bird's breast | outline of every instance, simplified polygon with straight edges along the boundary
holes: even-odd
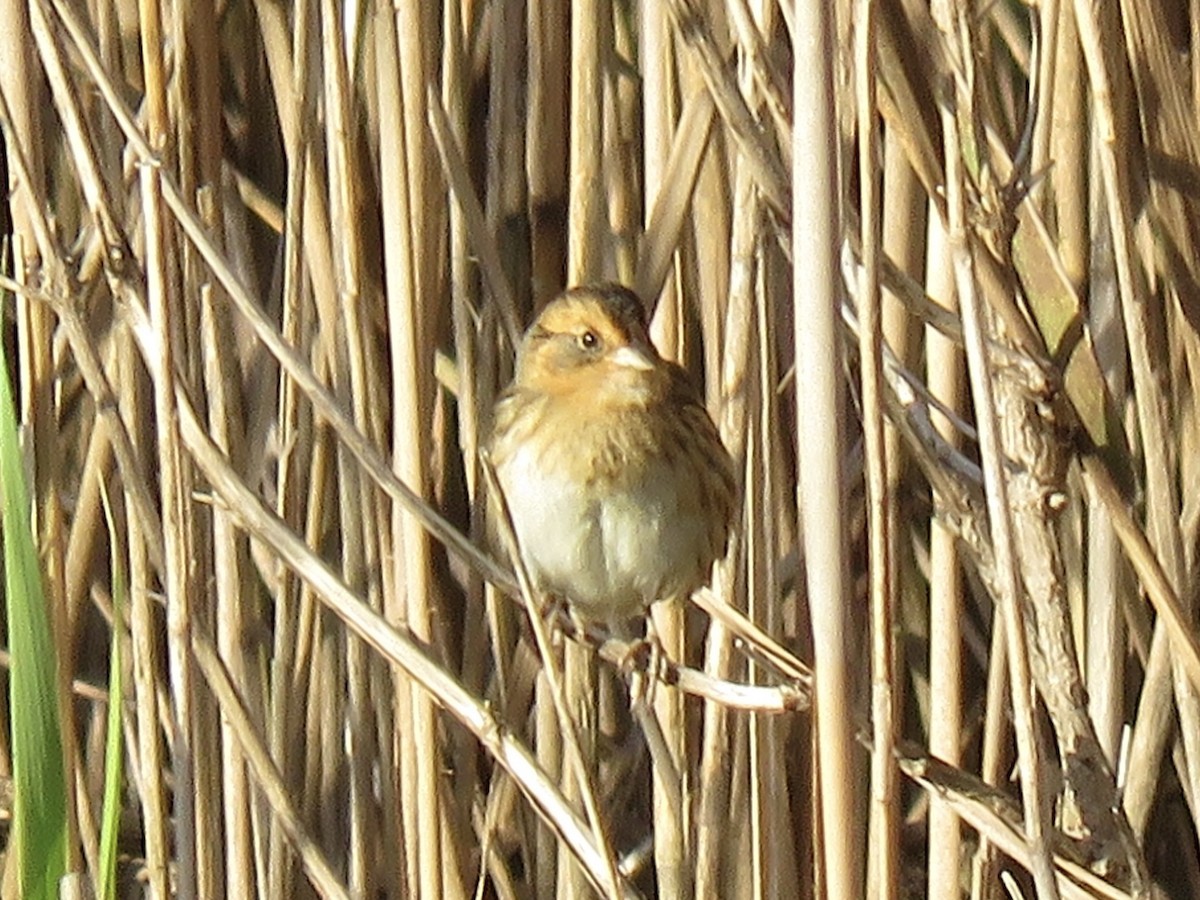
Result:
[[[592,466],[590,474],[560,459],[556,452],[540,452],[533,441],[516,448],[498,469],[525,560],[540,588],[566,597],[584,614],[601,620],[634,614],[642,607],[692,587],[705,577],[707,529],[698,500],[695,480],[665,460],[642,458],[634,466],[627,460],[619,479],[604,478],[605,465]],[[573,463],[579,463],[579,446],[573,448]]]

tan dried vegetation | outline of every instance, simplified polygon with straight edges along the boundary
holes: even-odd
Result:
[[[135,897],[835,897],[1192,897],[1200,887],[1200,655],[1193,606],[1200,580],[1198,137],[1197,3],[725,0],[405,0],[370,4],[315,0],[0,0],[0,110],[8,184],[2,332],[13,353],[62,682],[75,685],[64,759],[74,791],[68,860],[81,891],[98,882],[96,834],[103,751],[107,645],[115,628],[129,636],[121,895]],[[625,700],[629,648],[530,624],[512,575],[478,548],[485,477],[478,451],[523,323],[564,284],[619,278],[655,305],[654,339],[695,373],[738,468],[744,503],[730,554],[696,604],[654,610],[668,665],[655,690],[652,753]],[[132,600],[119,622],[111,616],[109,544],[127,561]],[[115,501],[117,533],[104,526],[101,484]]]

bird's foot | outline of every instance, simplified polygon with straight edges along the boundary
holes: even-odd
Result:
[[[646,636],[632,637],[624,624],[610,626],[613,634],[626,643],[626,650],[620,661],[619,670],[629,685],[631,704],[641,704],[649,708],[653,703],[655,686],[663,678],[666,666],[666,657],[661,643],[653,628],[652,620],[646,619]]]

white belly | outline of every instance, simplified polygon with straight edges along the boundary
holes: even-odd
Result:
[[[546,473],[528,450],[518,450],[498,473],[507,498],[527,566],[540,589],[568,598],[583,614],[599,619],[627,616],[679,589],[679,582],[695,577],[696,560],[702,555],[706,533],[694,499],[695,485],[684,484],[678,473],[663,464],[649,465],[642,481],[622,490],[577,487],[572,481]],[[694,496],[691,504],[681,494],[681,487]]]

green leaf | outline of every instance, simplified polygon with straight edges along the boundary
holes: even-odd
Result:
[[[116,529],[107,492],[102,480],[100,486],[108,530],[110,535],[113,621],[110,655],[103,811],[101,826],[99,865],[100,869],[100,900],[109,900],[116,897],[116,864],[121,808],[121,791],[123,764],[122,708],[123,702],[123,615],[125,591],[124,571]]]
[[[2,339],[0,343],[0,469],[7,618],[10,658],[10,695],[14,789],[13,842],[18,861],[19,895],[26,900],[57,900],[59,879],[65,874],[67,854],[67,811],[65,773],[56,681],[56,658],[33,532],[29,497],[18,439],[17,418]]]

